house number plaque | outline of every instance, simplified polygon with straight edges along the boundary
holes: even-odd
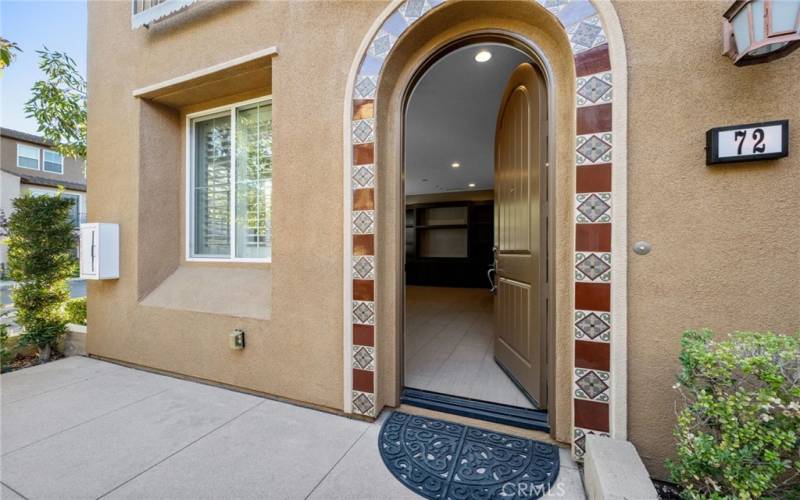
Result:
[[[768,122],[713,128],[707,131],[706,165],[775,159],[788,156],[788,119]]]

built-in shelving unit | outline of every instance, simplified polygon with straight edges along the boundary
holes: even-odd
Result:
[[[406,206],[405,229],[406,251],[406,283],[412,285],[489,288],[489,282],[486,273],[492,262],[493,226],[493,202],[489,201],[474,202],[453,202],[410,205]]]

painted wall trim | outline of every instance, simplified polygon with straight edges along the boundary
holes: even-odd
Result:
[[[136,89],[132,93],[133,97],[139,97],[148,98],[156,96],[160,94],[166,90],[176,86],[188,83],[194,80],[210,76],[215,73],[231,69],[244,64],[256,61],[260,59],[275,57],[278,53],[278,48],[273,46],[248,54],[214,65],[157,83]]]

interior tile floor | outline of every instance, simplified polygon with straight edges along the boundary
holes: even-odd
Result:
[[[406,290],[405,365],[405,385],[409,387],[486,401],[534,409],[533,405],[495,362],[493,352],[493,295],[486,289],[454,288],[407,286]]]

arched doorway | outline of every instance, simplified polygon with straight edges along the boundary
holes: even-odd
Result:
[[[345,199],[346,220],[345,235],[344,409],[355,414],[375,416],[382,407],[397,405],[400,386],[399,333],[403,325],[400,275],[402,260],[397,244],[401,229],[399,195],[403,96],[420,65],[444,46],[467,35],[494,30],[509,33],[539,55],[551,74],[554,189],[554,266],[556,277],[552,379],[551,433],[556,439],[574,442],[576,455],[582,455],[582,437],[589,432],[625,438],[625,160],[625,65],[620,26],[610,4],[579,1],[547,2],[547,7],[531,2],[447,2],[411,0],[390,5],[373,25],[352,68],[346,104],[345,164],[346,168]]]

